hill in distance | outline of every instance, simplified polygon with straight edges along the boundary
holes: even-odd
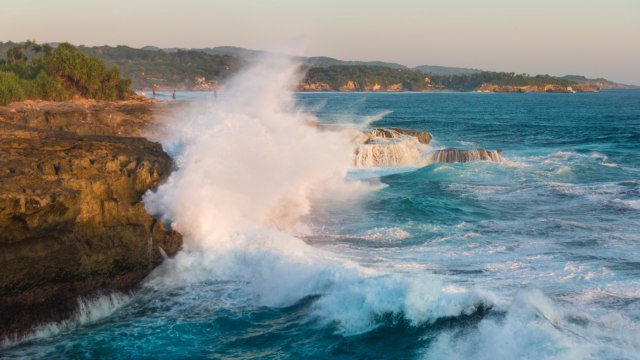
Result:
[[[453,75],[474,74],[481,73],[483,70],[469,68],[449,67],[444,66],[428,65],[422,65],[414,67],[414,69],[426,74],[445,75]]]
[[[553,85],[563,87],[565,91],[570,86],[595,90],[613,88],[632,88],[632,86],[620,85],[605,79],[589,79],[583,76],[573,75],[562,77],[554,77],[546,75],[534,76],[523,74],[489,72],[471,68],[424,65],[411,68],[397,63],[377,61],[350,61],[321,56],[313,57],[294,57],[309,67],[302,91],[424,91],[441,90],[470,91],[479,90],[483,84],[493,84],[499,87],[488,91],[545,91],[557,89],[543,89],[542,85]],[[161,89],[177,89],[210,90],[216,89],[225,79],[246,64],[248,60],[266,53],[265,51],[226,46],[196,49],[162,48],[151,46],[136,48],[125,46],[78,46],[79,51],[100,58],[109,66],[118,66],[122,75],[131,78],[134,88],[150,87],[155,84]],[[12,42],[0,43],[0,63],[8,50],[18,44]],[[536,86],[537,90],[510,88],[510,87]],[[50,43],[51,47],[56,47],[57,43]]]

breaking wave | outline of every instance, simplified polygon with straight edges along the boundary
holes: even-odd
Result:
[[[289,90],[296,82],[300,73],[288,58],[264,58],[229,83],[217,101],[202,106],[198,113],[180,121],[167,132],[174,135],[165,140],[165,146],[173,152],[178,168],[165,184],[144,197],[148,211],[160,215],[185,236],[186,250],[164,264],[149,281],[149,286],[167,286],[209,280],[237,282],[243,284],[239,298],[256,305],[277,307],[288,306],[307,296],[320,296],[313,306],[315,316],[323,321],[339,324],[340,331],[348,334],[362,332],[377,326],[376,317],[386,314],[401,314],[415,324],[435,321],[440,318],[472,313],[480,306],[487,308],[493,306],[493,297],[478,291],[446,285],[436,276],[416,278],[376,271],[360,266],[337,254],[310,246],[295,235],[310,232],[305,221],[317,206],[338,206],[347,200],[352,207],[359,195],[375,189],[367,182],[346,179],[352,165],[355,146],[352,130],[329,130],[318,127],[314,116],[296,108]],[[385,137],[408,152],[385,165],[392,166],[412,156],[412,165],[422,153],[414,149],[426,141],[418,135],[402,133],[396,130],[381,130],[372,132],[368,143],[370,158],[362,153],[361,163],[381,166],[373,138]]]

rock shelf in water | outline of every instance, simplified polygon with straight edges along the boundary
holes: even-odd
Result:
[[[442,162],[447,163],[460,163],[482,161],[500,162],[505,161],[500,154],[502,150],[492,150],[480,149],[462,150],[453,148],[433,151],[429,145],[433,136],[428,132],[424,131],[396,128],[375,128],[364,132],[356,141],[358,144],[355,152],[354,165],[358,167],[411,167],[424,166],[434,163]]]
[[[497,150],[476,149],[470,150],[465,150],[450,148],[451,149],[436,150],[431,156],[431,163],[460,163],[481,161],[502,162],[505,161],[500,154],[502,151],[501,149]]]

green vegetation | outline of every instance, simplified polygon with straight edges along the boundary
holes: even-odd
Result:
[[[468,68],[448,67],[444,66],[426,65],[422,65],[414,67],[414,69],[422,72],[426,74],[437,75],[454,75],[469,74],[473,74],[482,72],[482,70]]]
[[[0,67],[0,77],[1,103],[23,98],[66,99],[75,95],[99,99],[119,99],[130,93],[129,83],[121,79],[118,70],[126,77],[131,78],[134,88],[148,88],[156,84],[162,89],[212,89],[236,72],[252,57],[263,52],[231,47],[192,50],[147,48],[139,49],[122,46],[81,47],[75,48],[68,44],[61,44],[55,50],[47,45],[38,45],[32,42],[24,44],[0,43]],[[383,90],[391,88],[403,91],[439,90],[474,91],[484,84],[503,86],[535,86],[556,85],[564,87],[573,86],[582,81],[577,75],[561,78],[544,75],[531,76],[524,74],[482,71],[471,69],[425,66],[410,69],[398,64],[377,62],[349,62],[324,57],[300,58],[307,68],[305,83],[326,83],[331,90],[338,91],[352,81],[356,91],[373,90],[376,83]],[[97,58],[114,67],[109,70]]]
[[[65,100],[77,96],[85,98],[103,100],[119,100],[128,98],[133,94],[130,88],[130,80],[121,78],[119,71],[116,67],[108,69],[100,59],[84,54],[68,43],[61,44],[55,49],[47,45],[41,45],[29,41],[23,44],[16,45],[6,50],[4,60],[0,60],[0,105],[5,105],[13,101],[29,99],[56,100]]]
[[[337,90],[349,81],[354,81],[357,85],[359,90],[370,88],[376,84],[385,87],[396,84],[401,84],[403,90],[414,90],[416,91],[424,89],[426,85],[424,73],[407,69],[396,69],[380,66],[358,65],[335,65],[326,67],[313,67],[308,69],[304,82],[315,83],[315,82],[328,84],[333,90]]]
[[[110,47],[106,46],[99,47],[82,47],[78,48],[85,53],[100,58],[110,65],[118,67],[124,75],[132,79],[134,88],[150,87],[155,84],[162,87],[193,88],[197,83],[196,78],[204,78],[207,83],[222,81],[229,75],[237,71],[242,62],[239,58],[229,55],[215,55],[193,50],[178,50],[167,52],[162,50],[136,49],[125,46]]]
[[[530,76],[526,74],[521,74],[498,72],[481,72],[479,73],[452,75],[432,75],[430,78],[433,85],[446,89],[461,91],[472,91],[484,84],[492,84],[506,86],[543,86],[548,84],[553,85],[559,85],[565,87],[575,85],[575,82],[547,75]]]
[[[318,67],[310,68],[304,81],[310,83],[327,83],[332,90],[337,90],[349,81],[355,82],[359,90],[369,89],[376,83],[384,87],[395,84],[401,84],[401,90],[414,91],[429,89],[441,90],[472,91],[484,84],[491,84],[507,86],[543,86],[548,84],[564,86],[572,86],[576,82],[568,80],[544,75],[531,76],[524,74],[493,72],[484,72],[461,74],[443,75],[425,74],[420,71],[405,69],[393,69],[388,67],[372,66],[341,66]]]

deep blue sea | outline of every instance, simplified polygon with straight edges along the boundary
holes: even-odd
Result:
[[[640,90],[610,90],[597,93],[558,94],[412,93],[296,93],[296,104],[325,123],[345,125],[380,118],[369,126],[428,130],[434,137],[432,148],[503,149],[504,163],[489,162],[434,164],[419,168],[352,169],[347,178],[375,185],[375,189],[338,206],[313,206],[306,218],[310,230],[300,237],[305,245],[276,246],[264,239],[261,252],[192,253],[166,262],[147,279],[139,292],[128,296],[113,296],[82,303],[88,308],[76,322],[43,328],[37,335],[4,348],[0,356],[6,358],[79,359],[236,359],[640,359]],[[256,177],[270,181],[267,168]],[[217,212],[215,200],[206,211]],[[231,156],[210,151],[211,156]],[[272,191],[265,187],[256,196]]]

